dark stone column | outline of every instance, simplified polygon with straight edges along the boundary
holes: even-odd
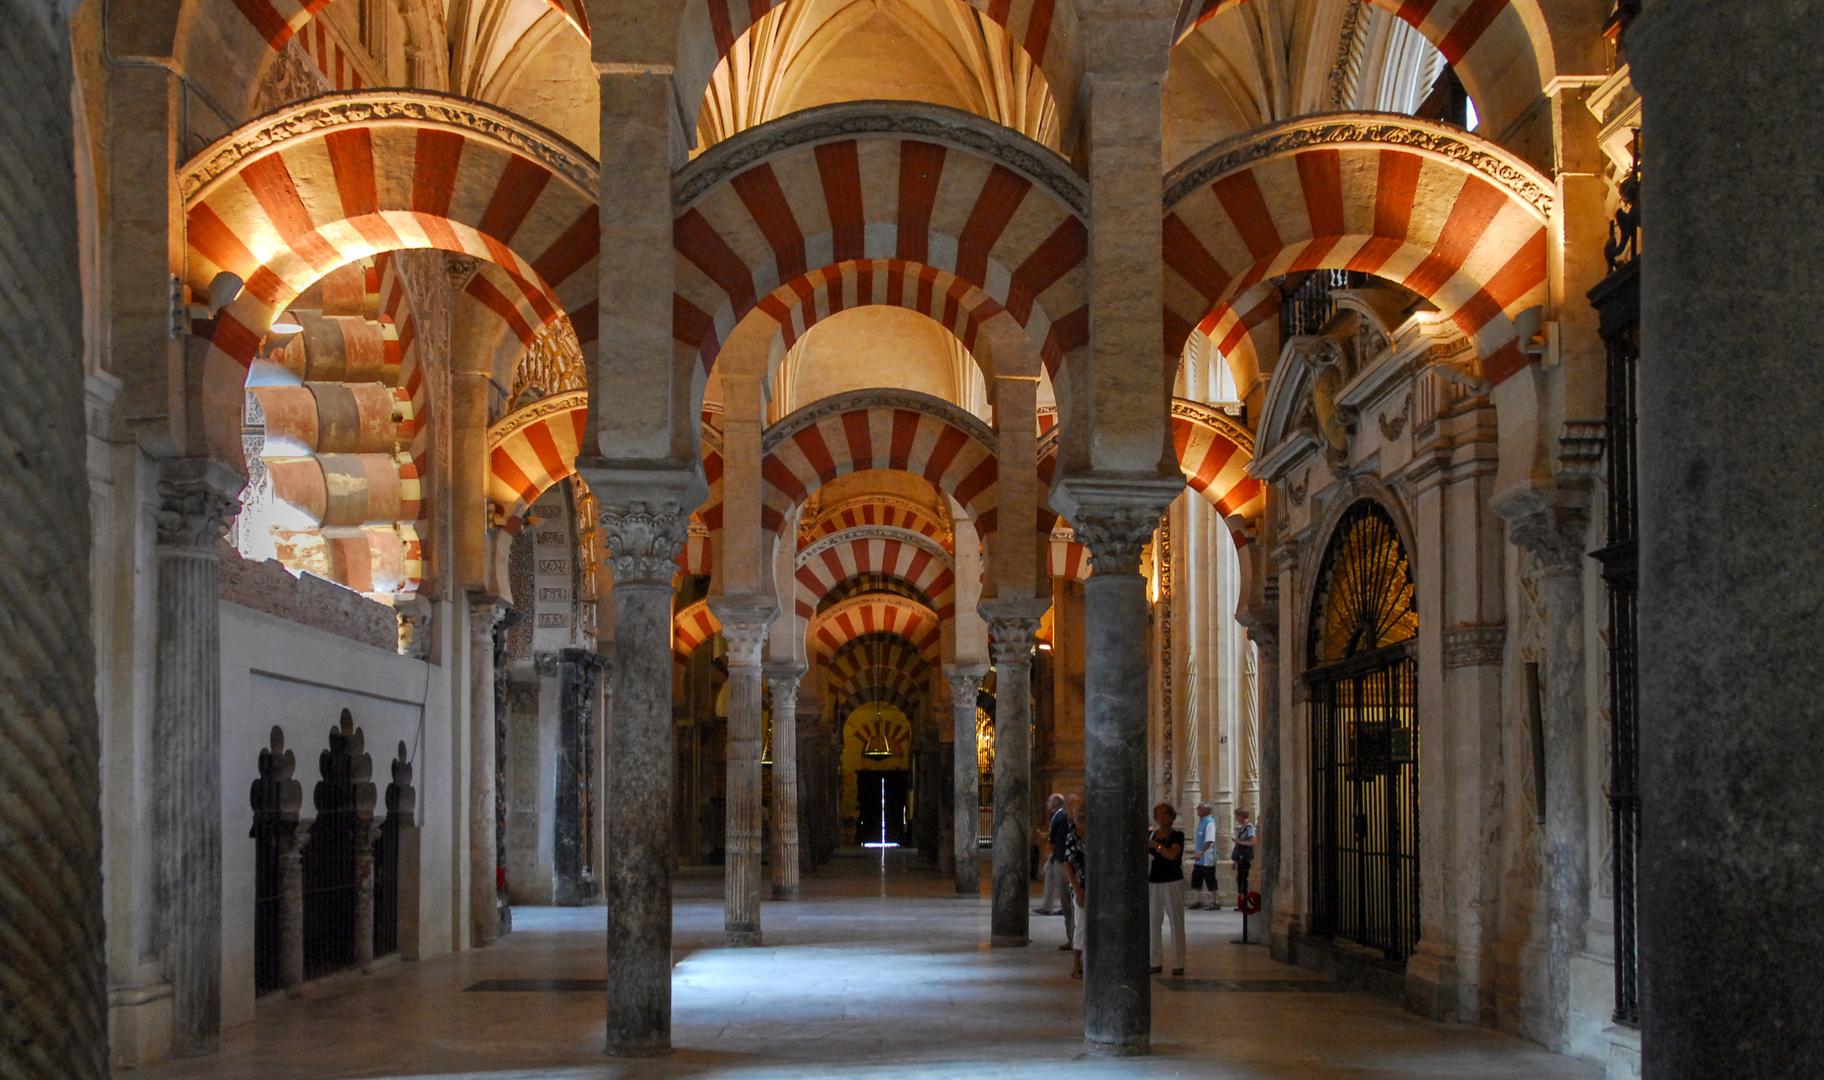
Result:
[[[594,703],[597,696],[597,677],[606,660],[602,655],[581,648],[566,648],[559,652],[560,698],[553,831],[553,867],[555,878],[555,902],[560,905],[581,905],[596,899],[600,884],[591,864],[597,823],[585,798],[596,782]]]
[[[496,675],[494,630],[507,609],[500,600],[477,587],[470,586],[470,690],[469,913],[472,947],[491,945],[500,935],[500,911],[498,881],[499,851],[497,839],[497,786]]]
[[[222,821],[220,796],[221,678],[218,541],[239,506],[236,497],[245,480],[224,465],[203,459],[182,459],[166,464],[159,485],[157,568],[157,653],[153,726],[154,840],[157,866],[156,905],[162,940],[161,955],[174,990],[173,1050],[180,1054],[213,1051],[220,1031],[222,921]]]
[[[984,601],[978,606],[989,623],[996,674],[995,766],[993,831],[991,945],[1023,947],[1030,941],[1030,846],[1032,842],[1031,775],[1031,649],[1043,612],[1050,607],[1049,597]]]
[[[1076,483],[1071,493],[1077,504],[1073,521],[1077,538],[1091,551],[1093,575],[1085,584],[1086,658],[1085,709],[1085,790],[1088,814],[1085,856],[1087,877],[1084,1005],[1086,1043],[1093,1052],[1119,1056],[1149,1054],[1151,1027],[1147,876],[1149,659],[1147,641],[1149,606],[1138,560],[1166,505],[1183,485],[1178,483]]]
[[[1819,688],[1824,682],[1824,502],[1816,493],[1824,465],[1824,373],[1815,339],[1824,281],[1811,271],[1824,230],[1824,27],[1811,3],[1657,0],[1624,39],[1643,100],[1640,408],[1640,924],[1643,1076],[1655,1080],[1726,1076],[1747,1080],[1824,1075],[1824,921],[1817,916],[1824,885],[1824,723],[1820,723]]]
[[[980,783],[976,727],[976,694],[986,673],[982,666],[945,665],[944,672],[951,690],[954,729],[953,790],[953,831],[955,886],[957,896],[978,898],[980,894],[980,877],[978,844]]]
[[[608,907],[606,1052],[619,1056],[649,1056],[670,1053],[672,938],[672,831],[673,731],[671,703],[671,649],[674,560],[685,541],[687,518],[675,493],[664,491],[667,475],[653,476],[648,500],[614,502],[616,486],[638,487],[609,471],[588,470],[584,475],[601,501],[600,521],[612,579],[615,626],[615,702],[609,740],[606,902]]]

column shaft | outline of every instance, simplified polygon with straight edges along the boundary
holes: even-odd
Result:
[[[1800,270],[1816,259],[1824,152],[1824,59],[1815,7],[1796,3],[1731,4],[1713,0],[1661,0],[1648,6],[1625,39],[1644,110],[1641,210],[1646,224],[1640,271],[1641,359],[1639,367],[1640,921],[1643,1075],[1649,1079],[1730,1076],[1747,1079],[1823,1075],[1824,925],[1817,916],[1824,866],[1816,851],[1824,817],[1824,729],[1818,724],[1818,678],[1824,635],[1817,613],[1824,598],[1824,503],[1815,496],[1824,426],[1824,375],[1813,339],[1824,283]]]
[[[725,943],[731,946],[758,946],[761,942],[762,813],[763,803],[761,755],[762,743],[762,673],[758,664],[731,664],[728,677],[728,717],[726,807]]]
[[[187,458],[167,466],[159,487],[162,506],[158,517],[157,650],[153,736],[154,831],[157,866],[156,897],[162,932],[161,956],[173,988],[173,1049],[180,1054],[213,1051],[220,1028],[222,922],[222,831],[220,759],[220,684],[219,557],[215,546],[237,506],[233,498],[242,481],[223,465]]]
[[[799,824],[799,793],[798,770],[799,742],[796,718],[798,685],[803,669],[798,665],[775,666],[766,669],[772,692],[773,716],[772,740],[773,754],[773,847],[772,898],[776,900],[796,900],[799,894],[801,866]]]
[[[1050,606],[1049,597],[986,601],[980,606],[989,620],[996,671],[995,768],[993,832],[991,945],[1020,947],[1029,943],[1031,850],[1034,823],[1031,802],[1031,756],[1032,737],[1031,650],[1042,612]]]
[[[614,473],[589,469],[584,475],[603,503],[600,518],[612,579],[615,631],[614,707],[609,727],[606,836],[607,976],[606,1052],[620,1056],[651,1056],[670,1052],[672,937],[671,876],[673,859],[672,804],[674,771],[671,656],[674,559],[685,539],[686,519],[673,497],[657,491],[653,502],[612,503],[604,496],[620,480]]]
[[[469,912],[472,947],[483,947],[497,940],[499,929],[498,882],[498,851],[496,833],[496,745],[494,628],[498,615],[493,600],[476,598],[470,605],[470,665]]]
[[[954,728],[953,792],[955,887],[957,896],[980,897],[980,880],[978,837],[979,829],[980,781],[976,724],[976,695],[984,672],[981,668],[948,666],[944,671],[951,690]]]

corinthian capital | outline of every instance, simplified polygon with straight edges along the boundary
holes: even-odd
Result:
[[[943,673],[950,687],[953,703],[960,702],[973,703],[988,669],[982,665],[943,665]]]
[[[761,655],[770,626],[780,613],[778,605],[769,597],[737,596],[714,596],[709,599],[709,608],[721,624],[721,631],[726,647],[726,656],[730,668],[760,668]]]
[[[1045,598],[1007,598],[980,601],[977,611],[987,623],[991,637],[991,654],[996,665],[1030,662],[1032,644],[1045,612],[1050,606],[1050,600]]]
[[[1066,478],[1052,501],[1072,523],[1077,541],[1089,549],[1095,575],[1138,574],[1141,551],[1156,531],[1162,514],[1185,485],[1182,476],[1167,478],[1108,479],[1100,478]]]
[[[1494,504],[1495,512],[1509,523],[1509,538],[1513,543],[1535,555],[1546,573],[1580,573],[1585,558],[1589,517],[1580,490],[1526,490]]]
[[[603,504],[598,515],[607,559],[616,585],[628,584],[669,585],[677,571],[675,560],[687,538],[688,515],[679,511],[675,502],[652,502],[635,501],[616,505]]]
[[[189,458],[167,463],[162,470],[158,486],[160,507],[156,515],[158,543],[163,546],[210,549],[225,532],[240,509],[239,493],[245,485],[245,478],[229,467],[213,460]]]

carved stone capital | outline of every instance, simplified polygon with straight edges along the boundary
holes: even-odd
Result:
[[[953,704],[960,703],[968,703],[972,706],[987,670],[983,665],[944,665],[942,669],[951,691]]]
[[[536,675],[542,678],[559,676],[560,658],[558,651],[538,651],[533,654],[533,664]]]
[[[467,592],[471,615],[470,626],[471,635],[478,640],[491,640],[494,632],[512,608],[499,597],[478,586],[469,586]]]
[[[185,458],[164,464],[158,484],[160,507],[156,514],[158,545],[211,551],[240,511],[239,495],[246,480],[226,465],[207,459]]]
[[[1071,512],[1066,515],[1073,524],[1077,541],[1089,549],[1095,575],[1138,574],[1141,551],[1157,530],[1163,511],[1184,487],[1182,475],[1168,479],[1140,478],[1129,480],[1090,478],[1067,478],[1062,484],[1061,498],[1054,495],[1053,504],[1069,502]]]
[[[759,669],[769,629],[780,613],[778,605],[769,597],[747,596],[711,596],[708,606],[721,624],[721,631],[726,647],[726,659],[731,670],[738,668]]]
[[[1497,665],[1503,660],[1506,637],[1506,626],[1501,624],[1462,627],[1443,633],[1444,664],[1448,668]]]
[[[1049,598],[1007,598],[981,601],[978,605],[978,612],[987,623],[991,637],[991,654],[996,665],[1029,663],[1034,638],[1039,629],[1043,614],[1051,605]]]
[[[1588,522],[1588,511],[1578,491],[1525,490],[1498,502],[1492,508],[1509,523],[1509,538],[1513,543],[1535,555],[1544,571],[1552,574],[1580,572],[1586,555],[1585,546]]]
[[[770,663],[763,665],[762,672],[768,682],[774,705],[775,714],[788,707],[796,712],[798,704],[798,696],[802,678],[808,668],[807,663],[794,661],[786,663]]]
[[[688,515],[680,512],[676,504],[669,502],[631,502],[618,505],[603,505],[598,515],[604,544],[615,585],[661,585],[669,587],[677,570],[675,560],[688,537]]]

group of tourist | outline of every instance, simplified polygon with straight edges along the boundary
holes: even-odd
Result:
[[[1064,916],[1066,941],[1058,949],[1073,952],[1072,978],[1082,979],[1085,941],[1086,861],[1085,855],[1086,809],[1082,796],[1053,794],[1048,799],[1050,818],[1044,895],[1036,914]],[[1153,808],[1154,827],[1148,832],[1151,973],[1163,972],[1162,922],[1170,921],[1173,945],[1173,976],[1184,976],[1186,949],[1184,914],[1186,907],[1186,882],[1183,870],[1186,837],[1175,825],[1179,813],[1170,802],[1161,802]],[[1189,908],[1218,910],[1215,873],[1219,849],[1219,830],[1208,803],[1199,803]],[[1248,884],[1258,833],[1248,810],[1235,810],[1236,828],[1228,858],[1236,869],[1238,910],[1248,893]]]

